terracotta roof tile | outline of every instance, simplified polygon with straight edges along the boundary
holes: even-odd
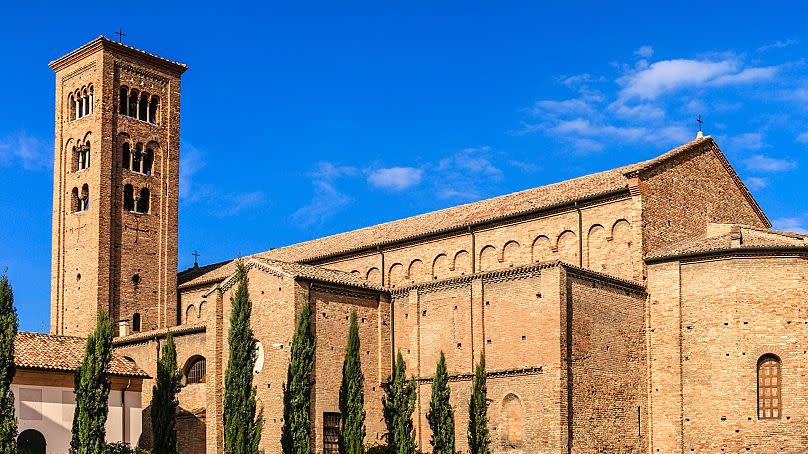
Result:
[[[27,332],[19,332],[15,339],[15,366],[21,369],[32,369],[74,372],[79,369],[83,360],[87,340],[83,338],[67,336],[58,336],[41,333]],[[113,357],[109,371],[110,375],[148,378],[148,374],[142,370],[133,362],[126,359],[117,353],[113,352]]]
[[[648,169],[680,154],[692,150],[701,145],[714,143],[710,135],[687,143],[652,159],[638,163],[527,190],[436,211],[308,241],[256,254],[252,256],[287,262],[305,262],[332,255],[404,241],[415,237],[458,229],[544,209],[578,200],[619,191],[628,188],[627,175]],[[177,276],[181,287],[190,287],[218,282],[233,274],[235,267],[234,262],[230,261],[184,271]]]
[[[657,261],[670,257],[716,251],[729,250],[739,250],[757,248],[803,247],[808,248],[808,235],[772,230],[763,229],[756,227],[734,224],[711,224],[705,233],[695,238],[683,241],[662,249],[648,253],[646,260]]]

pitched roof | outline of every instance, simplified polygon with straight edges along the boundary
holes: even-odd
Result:
[[[776,248],[808,248],[808,235],[796,233],[764,229],[756,227],[736,224],[710,224],[705,233],[697,237],[680,242],[647,254],[646,261],[653,262],[688,255],[729,250],[741,250]]]
[[[188,69],[188,66],[182,63],[170,60],[151,53],[110,39],[100,34],[99,37],[62,56],[50,62],[49,65],[55,72],[74,62],[103,48],[112,49],[122,53],[131,55],[137,58],[145,59],[179,76]]]
[[[15,364],[17,368],[24,369],[50,370],[68,372],[74,372],[79,369],[83,360],[87,339],[69,336],[59,336],[42,333],[26,332],[18,332],[14,342],[15,352]],[[123,357],[114,351],[108,374],[120,376],[149,378],[148,374],[142,370],[133,362]]]
[[[649,160],[556,183],[402,219],[316,239],[249,256],[289,262],[309,262],[326,257],[393,244],[425,236],[440,234],[570,204],[576,201],[603,196],[628,189],[629,178],[686,153],[696,150],[712,149],[722,158],[720,151],[710,135],[696,139]],[[233,274],[235,267],[233,260],[182,271],[178,276],[179,285],[184,288],[205,285],[220,281]],[[743,184],[731,168],[727,168],[744,192]],[[745,191],[755,208],[757,203]]]
[[[311,265],[286,262],[268,259],[262,257],[254,256],[245,261],[247,268],[257,268],[265,271],[277,273],[291,277],[298,277],[318,282],[330,284],[336,284],[378,291],[385,291],[382,287],[377,286],[370,283],[364,278],[350,273]],[[222,287],[227,288],[235,282],[235,275],[231,274],[222,284]],[[229,269],[231,267],[222,267],[222,272],[225,268]],[[235,273],[235,263],[232,267]]]

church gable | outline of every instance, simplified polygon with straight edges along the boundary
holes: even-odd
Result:
[[[693,142],[675,154],[664,155],[651,165],[640,167],[626,176],[637,179],[637,188],[642,198],[643,238],[643,250],[645,254],[701,234],[709,223],[738,223],[761,228],[770,228],[770,222],[712,138],[708,136]]]

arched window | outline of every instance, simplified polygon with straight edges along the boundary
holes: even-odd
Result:
[[[71,197],[71,211],[75,213],[81,211],[81,206],[79,196],[79,192],[78,188],[74,187],[72,190]]]
[[[137,89],[133,89],[129,92],[128,103],[128,111],[127,115],[131,117],[136,117],[137,113],[139,97],[139,92]]]
[[[138,313],[134,313],[132,317],[132,331],[135,332],[140,332],[141,330],[141,315]]]
[[[88,92],[88,114],[92,114],[94,109],[93,104],[94,106],[94,89],[92,85],[89,85]]]
[[[154,151],[149,147],[143,157],[142,168],[142,173],[146,175],[152,175],[152,168],[154,157]]]
[[[159,105],[159,96],[152,96],[151,101],[149,107],[149,123],[156,124],[157,122],[157,116]]]
[[[761,357],[758,361],[757,369],[758,391],[758,415],[759,419],[779,419],[781,415],[781,364],[780,360],[776,355],[768,354]]]
[[[501,439],[504,446],[510,448],[516,448],[521,447],[524,439],[523,422],[523,413],[521,401],[515,394],[509,394],[503,399],[502,412],[502,434]]]
[[[79,197],[79,211],[87,211],[89,208],[89,188],[87,184],[84,184],[82,187],[80,196]]]
[[[124,186],[123,195],[124,193],[123,200],[123,207],[125,211],[134,211],[135,208],[134,193],[132,185],[128,184]]]
[[[148,93],[143,92],[140,98],[138,114],[138,119],[144,121],[148,121],[149,97]]]
[[[198,310],[198,318],[202,318],[204,314],[204,310],[206,306],[206,302],[205,301],[201,301],[203,302],[200,302]]]
[[[77,90],[75,94],[76,98],[77,112],[77,118],[82,118],[84,115],[84,108],[83,95],[81,91],[82,90]]]
[[[46,454],[46,439],[42,433],[34,429],[27,429],[20,433],[17,439],[17,451],[21,454]]]
[[[76,161],[76,170],[82,170],[87,169],[90,165],[90,143],[89,141],[75,149],[76,151],[75,155]]]
[[[128,115],[128,87],[122,85],[120,89],[119,104],[119,113],[122,115]]]
[[[135,149],[135,150],[132,154],[131,170],[135,172],[141,173],[141,167],[143,155],[143,146],[141,143],[137,143]]]
[[[204,357],[200,356],[195,356],[188,360],[185,370],[186,380],[186,384],[206,383],[206,361]]]
[[[69,96],[68,102],[68,106],[69,112],[68,117],[71,121],[77,119],[77,107],[74,94],[72,92]]]
[[[124,169],[131,170],[131,162],[132,156],[129,144],[125,142],[122,146],[122,165]]]
[[[196,318],[197,318],[196,313],[195,306],[193,305],[189,305],[186,311],[186,323],[188,323],[192,321]]]
[[[136,201],[136,212],[143,214],[148,214],[150,205],[150,191],[146,188],[141,188],[139,196]]]

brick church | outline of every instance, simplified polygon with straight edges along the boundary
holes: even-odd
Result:
[[[486,353],[493,448],[494,453],[631,453],[806,452],[808,429],[808,236],[771,230],[771,223],[711,136],[697,139],[645,161],[591,175],[242,257],[249,269],[253,327],[259,350],[254,379],[266,421],[261,444],[267,453],[280,453],[283,387],[297,312],[310,303],[317,343],[312,405],[313,443],[316,453],[334,453],[339,422],[338,391],[350,311],[358,312],[365,384],[367,446],[383,443],[385,431],[380,398],[396,352],[402,352],[419,390],[414,420],[418,445],[428,452],[430,435],[426,420],[432,376],[441,350],[447,355],[459,450],[466,450],[467,407],[474,364]],[[157,352],[169,331],[174,335],[186,384],[180,394],[179,436],[182,453],[221,453],[223,394],[230,298],[234,290],[235,259],[177,272],[180,111],[180,83],[187,66],[101,37],[50,63],[56,75],[51,335],[87,336],[99,310],[108,311],[119,326],[115,350],[154,377]],[[147,378],[142,385],[143,434],[130,442],[150,447],[148,406],[152,382]]]

